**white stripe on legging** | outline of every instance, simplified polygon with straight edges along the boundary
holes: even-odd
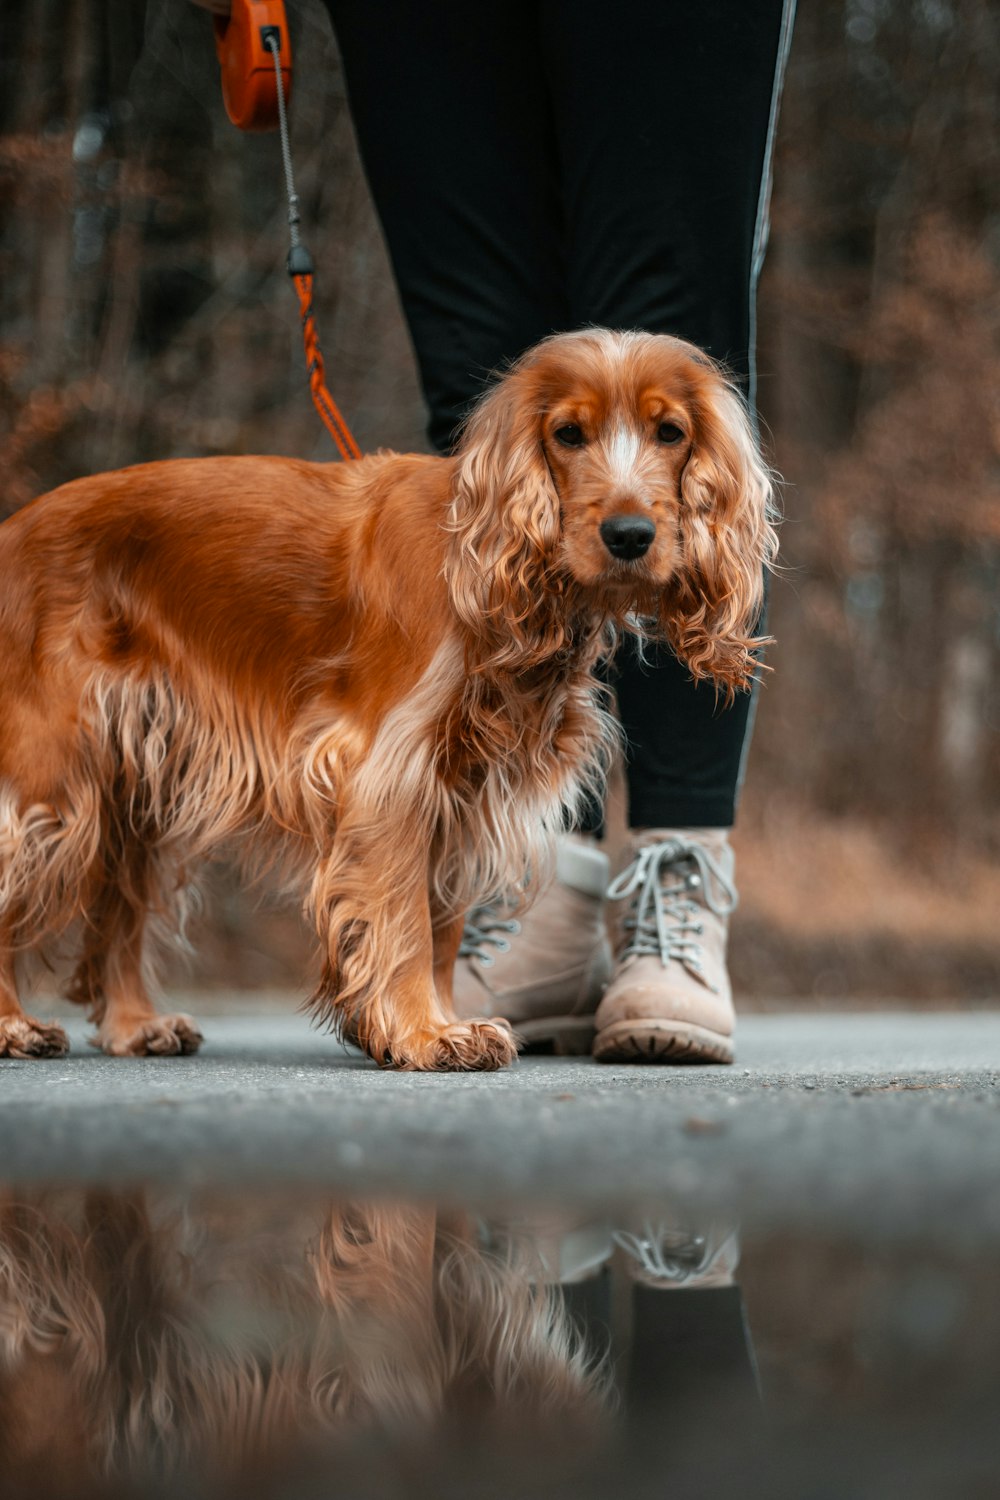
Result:
[[[756,341],[757,335],[757,290],[768,242],[770,222],[769,216],[773,174],[773,153],[782,91],[795,18],[796,0],[784,0],[772,92],[751,259],[748,356],[749,366],[748,402],[755,431],[757,427],[756,397],[757,385]],[[735,789],[735,803],[738,807],[745,778],[748,756],[753,734],[760,691],[759,681],[751,691],[751,699]]]
[[[757,312],[756,305],[758,282],[763,265],[769,236],[771,195],[773,175],[773,152],[785,72],[793,31],[797,0],[784,0],[771,98],[769,119],[758,199],[751,259],[749,323],[749,384],[748,395],[750,407],[756,422],[757,367],[756,362]]]

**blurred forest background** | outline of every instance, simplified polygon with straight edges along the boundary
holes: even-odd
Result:
[[[1000,989],[1000,174],[1000,16],[994,0],[800,0],[777,145],[771,243],[760,295],[760,403],[775,462],[786,478],[782,574],[773,591],[774,674],[763,693],[738,836],[742,905],[734,937],[734,974],[748,1005],[995,1001]],[[142,460],[253,450],[328,459],[334,452],[307,398],[294,297],[284,271],[286,223],[277,137],[241,135],[223,113],[208,17],[184,0],[4,0],[0,22],[0,517],[68,478]],[[331,384],[364,447],[426,448],[414,363],[354,144],[335,43],[320,0],[289,0],[297,61],[292,139],[306,235],[318,263],[318,313]],[[264,907],[217,874],[193,982],[304,988],[309,944],[295,914]]]

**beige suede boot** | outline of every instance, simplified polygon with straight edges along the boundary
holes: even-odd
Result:
[[[616,969],[596,1014],[595,1059],[612,1062],[731,1063],[733,1058],[732,1036],[735,1020],[726,961],[728,918],[738,902],[733,884],[734,861],[726,829],[647,830],[633,839],[625,869],[608,887],[608,900],[622,903],[622,913],[616,925]]]
[[[611,957],[604,919],[603,897],[610,869],[606,855],[568,836],[559,841],[555,878],[525,914],[517,918],[497,906],[478,906],[468,915],[454,975],[454,1006],[459,1018],[500,1017],[508,1020],[526,1046],[543,1046],[562,1054],[589,1053],[594,1031],[594,1012],[611,971]]]

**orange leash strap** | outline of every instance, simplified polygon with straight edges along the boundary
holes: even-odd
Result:
[[[357,460],[363,455],[325,382],[325,369],[313,307],[314,264],[300,234],[299,200],[294,185],[280,56],[280,38],[270,27],[262,40],[274,59],[280,137],[288,201],[288,218],[291,244],[286,263],[300,303],[304,349],[312,399],[343,460]]]
[[[310,387],[313,401],[320,416],[344,460],[355,460],[361,457],[361,451],[325,382],[325,370],[312,303],[313,271],[298,272],[293,269],[290,253],[290,271],[301,309],[303,340]]]

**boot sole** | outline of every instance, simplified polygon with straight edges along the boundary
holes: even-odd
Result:
[[[731,1037],[690,1023],[662,1020],[627,1020],[610,1024],[598,1033],[593,1044],[593,1055],[597,1061],[624,1063],[655,1063],[672,1065],[731,1064],[735,1055]]]
[[[582,1056],[590,1055],[595,1032],[593,1017],[564,1016],[517,1023],[514,1028],[522,1053],[529,1055]]]

